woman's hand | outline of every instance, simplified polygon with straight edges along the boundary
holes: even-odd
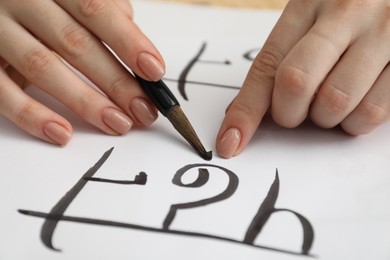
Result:
[[[324,128],[331,128],[339,124],[347,132],[352,135],[360,135],[368,133],[389,119],[390,105],[390,33],[390,2],[386,0],[310,0],[290,0],[282,15],[252,65],[241,90],[228,109],[217,138],[217,150],[220,156],[227,158],[239,154],[245,147],[253,136],[266,112],[270,110],[274,121],[284,127],[291,128],[298,127],[308,116],[317,125]]]
[[[134,124],[148,126],[157,118],[157,110],[148,100],[133,77],[118,61],[105,45],[109,46],[127,66],[143,78],[154,81],[159,80],[165,72],[165,66],[162,58],[153,45],[132,20],[132,10],[128,0],[33,0],[1,0],[0,8],[0,113],[31,134],[50,143],[64,145],[71,139],[72,127],[67,120],[30,97],[23,90],[24,81],[31,82],[64,104],[87,121],[108,134],[114,135],[127,133]],[[74,73],[63,61],[70,64],[82,73],[97,86],[99,91],[91,87]]]

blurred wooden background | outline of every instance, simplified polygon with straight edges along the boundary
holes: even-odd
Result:
[[[216,5],[232,7],[258,8],[266,8],[279,9],[283,9],[286,4],[287,4],[288,0],[159,0],[157,1],[174,2],[191,3],[195,4],[210,5]]]

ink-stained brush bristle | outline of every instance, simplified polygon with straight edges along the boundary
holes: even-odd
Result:
[[[134,73],[137,80],[144,91],[148,96],[153,103],[162,114],[167,117],[177,131],[184,137],[203,159],[208,160],[212,160],[212,153],[206,151],[199,139],[192,126],[187,118],[181,109],[179,103],[173,94],[165,84],[162,80],[155,82],[145,80]]]
[[[180,106],[176,105],[169,109],[168,114],[167,112],[167,117],[174,127],[187,141],[197,152],[202,158],[208,161],[212,159],[212,152],[210,151],[207,152],[205,149],[196,133],[188,119],[185,115],[183,111],[181,110]]]

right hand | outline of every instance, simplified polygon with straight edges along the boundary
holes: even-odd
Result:
[[[64,145],[71,139],[72,127],[67,120],[27,95],[23,90],[24,85],[30,82],[58,100],[84,119],[107,134],[115,135],[127,133],[133,125],[149,126],[157,117],[157,111],[147,98],[132,75],[125,69],[103,43],[107,44],[129,68],[145,79],[155,81],[159,80],[165,72],[165,64],[160,54],[151,42],[140,30],[132,19],[132,8],[127,0],[56,0],[52,1],[42,0],[1,0],[0,8],[0,113],[32,135],[51,143]],[[95,90],[73,72],[62,60],[67,62],[82,73],[100,89]]]

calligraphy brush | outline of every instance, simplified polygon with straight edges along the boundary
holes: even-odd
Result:
[[[157,108],[171,123],[174,127],[186,140],[201,157],[206,160],[212,160],[212,151],[207,152],[201,142],[194,129],[186,116],[182,110],[179,103],[173,94],[162,80],[155,82],[145,80],[140,77],[134,73],[135,77],[141,86],[144,91],[154,104]]]

